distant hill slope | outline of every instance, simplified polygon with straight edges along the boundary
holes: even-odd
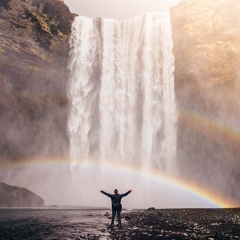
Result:
[[[11,186],[5,183],[1,182],[0,185],[0,207],[42,207],[44,204],[44,199],[43,199],[34,193],[27,189],[15,186]]]

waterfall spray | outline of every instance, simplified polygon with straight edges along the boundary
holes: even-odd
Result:
[[[174,88],[174,57],[172,51],[173,45],[169,12],[163,13],[149,13],[132,19],[119,21],[111,19],[92,19],[80,16],[76,18],[73,24],[70,42],[71,51],[68,67],[70,71],[69,96],[71,105],[68,124],[70,143],[70,157],[72,170],[75,166],[94,158],[103,161],[122,161],[126,164],[134,164],[145,168],[158,168],[162,170],[170,171],[174,166],[176,150],[176,112]]]

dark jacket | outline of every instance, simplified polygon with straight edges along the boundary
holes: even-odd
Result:
[[[121,201],[122,197],[124,197],[128,195],[131,191],[129,191],[123,194],[110,194],[106,192],[102,191],[101,191],[102,193],[111,198],[112,205],[112,209],[117,210],[123,209],[122,208]]]

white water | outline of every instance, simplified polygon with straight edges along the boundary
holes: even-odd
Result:
[[[173,44],[171,33],[171,25],[169,13],[150,13],[128,20],[121,21],[109,19],[92,19],[80,16],[76,18],[73,24],[70,45],[71,49],[69,63],[70,75],[69,96],[71,103],[68,126],[70,142],[70,156],[72,170],[75,166],[92,159],[99,159],[99,161],[121,161],[125,164],[141,165],[144,169],[158,168],[162,170],[169,171],[174,168],[176,149],[176,112],[174,88],[174,57],[172,52]]]

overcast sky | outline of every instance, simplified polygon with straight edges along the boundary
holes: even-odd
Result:
[[[83,16],[94,17],[104,17],[109,18],[124,19],[133,17],[141,14],[145,12],[160,11],[165,11],[170,7],[178,3],[181,0],[63,0],[69,7],[71,12],[76,13]]]

